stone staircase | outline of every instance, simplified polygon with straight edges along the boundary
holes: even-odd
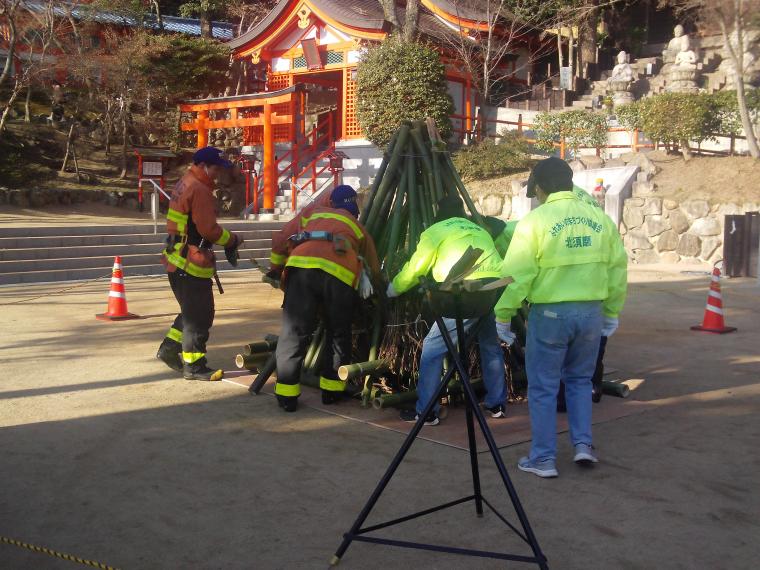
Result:
[[[107,225],[18,228],[0,228],[0,285],[49,282],[91,279],[107,275],[113,264],[114,256],[121,255],[125,276],[156,275],[164,273],[164,269],[160,262],[160,255],[165,237],[163,222],[159,224],[159,234],[153,234],[153,224],[136,223],[132,225]],[[240,235],[245,241],[241,249],[238,270],[252,268],[251,257],[268,266],[272,232],[282,228],[283,222],[262,222],[219,220],[225,228]],[[217,247],[218,270],[233,270],[225,258],[223,252]]]

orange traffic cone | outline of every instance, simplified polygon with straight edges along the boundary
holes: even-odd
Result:
[[[108,300],[107,312],[95,315],[97,319],[109,321],[135,319],[140,317],[127,311],[127,304],[123,277],[121,257],[116,255],[112,272],[111,283]]]
[[[692,326],[691,330],[722,334],[733,332],[737,330],[735,327],[726,327],[724,321],[722,303],[722,298],[720,284],[720,270],[716,264],[713,271],[710,288],[708,295],[707,303],[704,314],[702,325]]]

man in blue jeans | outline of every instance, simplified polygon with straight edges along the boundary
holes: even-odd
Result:
[[[478,259],[479,267],[465,279],[500,278],[502,258],[498,253],[488,232],[466,218],[461,200],[455,196],[449,196],[439,202],[435,223],[422,233],[415,252],[399,273],[388,286],[387,294],[389,298],[395,297],[415,287],[421,277],[431,274],[434,281],[443,282],[452,268],[470,246],[484,251]],[[499,418],[505,417],[506,388],[504,358],[496,331],[493,313],[484,319],[477,331],[483,380],[487,391],[484,404],[492,417]],[[423,341],[422,353],[420,358],[416,410],[405,410],[400,413],[403,420],[412,422],[416,420],[436,393],[440,384],[444,358],[448,352],[437,324],[434,324]],[[455,319],[445,318],[444,322],[455,344],[457,341]],[[425,421],[426,425],[437,425],[439,407],[438,402]],[[464,324],[465,331],[470,331],[479,319],[465,319]]]
[[[569,430],[576,463],[589,465],[598,461],[593,449],[591,427],[592,381],[602,334],[609,337],[616,329],[627,291],[627,256],[615,224],[604,212],[578,198],[573,192],[572,171],[565,161],[553,157],[541,161],[533,168],[528,184],[528,196],[537,197],[541,205],[522,219],[517,226],[503,265],[503,274],[514,278],[495,307],[498,335],[505,341],[511,337],[510,320],[526,297],[532,305],[527,325],[526,365],[532,437],[530,455],[519,460],[517,468],[543,477],[556,477],[556,407],[560,380],[564,379]]]

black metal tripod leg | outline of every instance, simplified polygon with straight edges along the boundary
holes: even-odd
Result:
[[[522,527],[528,542],[542,570],[548,570],[546,559],[541,550],[520,500],[509,476],[491,431],[480,408],[474,404],[474,391],[468,382],[464,387],[467,402],[471,402],[470,406],[477,420],[506,489]],[[456,361],[455,368],[461,368],[461,362]]]
[[[475,431],[471,407],[467,404],[466,409],[466,420],[469,451],[473,484],[473,493],[475,498],[476,515],[481,518],[483,514],[482,494],[477,453],[477,443],[475,437]],[[453,353],[449,350],[451,357],[461,362],[461,359],[466,358],[466,342],[463,323],[461,319],[457,319],[456,323],[457,337],[459,346],[458,353]],[[439,317],[437,323],[443,334],[450,335],[447,329],[441,328],[443,323],[443,319]],[[464,378],[460,373],[460,381],[464,384],[466,381],[469,385],[469,378]],[[465,401],[469,400],[469,391],[464,390]],[[448,348],[453,344],[449,335],[450,342],[446,343]],[[476,323],[475,330],[477,331],[480,323]],[[473,404],[478,405],[474,401]]]
[[[449,380],[453,375],[456,368],[450,368],[442,378],[437,393],[428,403],[399,450],[394,457],[386,471],[352,526],[348,533],[344,534],[344,539],[330,562],[331,565],[337,565],[345,553],[382,494],[424,425],[426,419],[447,388]]]

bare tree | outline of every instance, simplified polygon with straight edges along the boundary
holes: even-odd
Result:
[[[40,75],[52,63],[48,61],[47,54],[57,29],[53,2],[48,2],[44,7],[40,20],[43,25],[29,28],[23,39],[25,49],[23,55],[20,59],[21,63],[21,70],[15,77],[13,87],[0,116],[0,134],[4,130],[11,111],[18,97],[24,89],[29,90],[32,80]]]
[[[705,29],[719,29],[730,58],[740,117],[750,154],[754,159],[760,159],[760,147],[747,104],[745,78],[748,62],[744,60],[748,49],[748,31],[760,29],[760,0],[662,0],[662,4],[673,6],[679,14],[693,14]]]
[[[411,41],[415,36],[417,29],[419,17],[419,0],[406,0],[405,5],[403,22],[399,17],[397,2],[394,0],[378,0],[383,9],[385,20],[391,24],[394,32],[398,34],[398,37],[405,41]]]
[[[15,48],[17,40],[17,17],[20,0],[0,0],[0,16],[4,16],[8,26],[8,43],[6,59],[0,78],[0,85],[3,85],[10,75],[12,67],[14,63],[15,53]]]
[[[487,103],[496,99],[500,85],[515,78],[518,74],[530,68],[536,60],[555,50],[553,43],[542,30],[551,22],[552,11],[545,9],[549,2],[540,3],[536,0],[458,0],[455,4],[459,20],[459,30],[442,31],[437,34],[444,45],[455,54],[456,63],[466,75],[472,78],[473,85],[483,101]],[[527,41],[530,36],[540,36],[538,41]]]

